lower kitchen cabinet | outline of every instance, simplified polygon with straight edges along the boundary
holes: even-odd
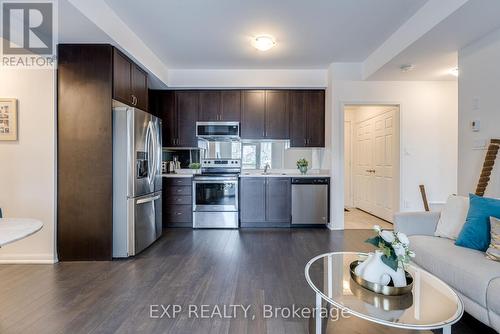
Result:
[[[162,210],[163,222],[163,227],[192,227],[192,178],[163,178],[163,206]]]
[[[291,220],[291,180],[287,177],[243,177],[240,181],[240,217],[241,227],[289,227]]]

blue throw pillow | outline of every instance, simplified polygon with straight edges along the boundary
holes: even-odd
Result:
[[[473,249],[485,252],[488,248],[491,240],[490,229],[490,223],[489,216],[493,217],[500,218],[500,200],[482,197],[471,194],[469,194],[469,201],[470,203],[466,221],[455,243],[455,245]]]

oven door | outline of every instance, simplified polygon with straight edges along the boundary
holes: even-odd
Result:
[[[205,178],[195,179],[193,182],[193,211],[202,212],[202,211],[209,212],[238,212],[238,178],[231,179],[216,177],[207,177]]]

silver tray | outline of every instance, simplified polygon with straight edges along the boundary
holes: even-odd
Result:
[[[407,285],[403,287],[396,287],[388,285],[386,286],[374,283],[367,281],[360,277],[355,274],[354,270],[362,261],[356,260],[350,264],[350,273],[351,277],[356,283],[365,288],[376,293],[388,296],[397,296],[406,294],[411,293],[413,285],[413,278],[406,270],[405,272],[407,283]]]

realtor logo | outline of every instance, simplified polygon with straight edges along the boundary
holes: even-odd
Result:
[[[1,65],[10,67],[41,68],[51,67],[54,65],[55,25],[54,2],[50,1],[27,2],[19,1],[2,1],[2,11],[2,60]]]

